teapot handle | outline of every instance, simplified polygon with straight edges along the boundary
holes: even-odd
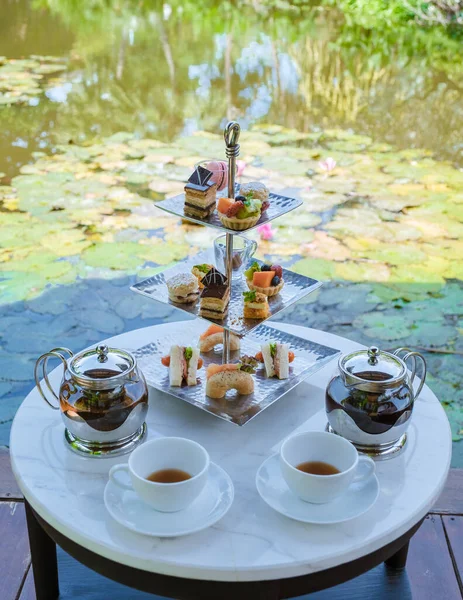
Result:
[[[34,376],[37,388],[42,397],[53,410],[58,410],[60,406],[54,406],[46,396],[42,388],[39,376],[39,368],[42,362],[42,375],[48,389],[56,400],[59,402],[59,397],[52,388],[46,369],[49,358],[54,357],[59,358],[62,362],[65,369],[67,365],[66,359],[61,352],[68,353],[71,358],[73,355],[72,351],[66,348],[57,347],[40,356],[36,362],[34,372]]]
[[[408,348],[399,348],[392,353],[400,358],[400,353],[405,352],[406,354],[402,359],[405,364],[409,358],[412,358],[411,381],[412,387],[416,374],[416,359],[418,358],[421,362],[423,367],[422,371],[421,381],[415,393],[415,400],[419,397],[425,382],[427,372],[427,368],[425,359],[421,353],[413,351]]]

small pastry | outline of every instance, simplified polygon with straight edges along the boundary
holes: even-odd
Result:
[[[197,370],[203,366],[203,362],[199,355],[199,349],[194,347],[186,347],[175,345],[171,347],[169,355],[162,357],[161,361],[164,366],[169,367],[169,378],[171,386],[178,387],[184,383],[188,386],[192,386],[197,385]]]
[[[209,264],[201,264],[197,265],[194,265],[192,269],[192,273],[198,280],[199,288],[200,290],[204,288],[204,283],[203,285],[202,281],[204,277],[210,270],[214,268],[213,265]]]
[[[195,303],[199,297],[198,284],[198,280],[192,273],[180,273],[168,279],[166,283],[168,289],[169,299],[173,302],[181,304]]]
[[[243,314],[244,318],[255,319],[265,319],[269,317],[269,307],[267,297],[266,295],[255,291],[249,291],[247,292],[243,292],[244,300],[244,309]]]
[[[203,278],[202,282],[204,286],[200,296],[200,316],[217,320],[223,320],[227,314],[230,295],[230,291],[227,279],[223,274],[213,267],[208,272]]]
[[[229,292],[229,286],[225,285],[213,285],[215,286],[206,287],[202,290],[200,298],[200,308],[199,315],[205,318],[222,321],[227,316],[230,293]]]
[[[200,336],[199,345],[200,351],[206,353],[212,350],[217,344],[223,344],[224,330],[220,325],[213,324]],[[230,333],[229,338],[231,351],[236,351],[240,349],[240,338],[231,332]]]
[[[184,214],[188,216],[200,218],[205,218],[209,216],[214,212],[216,205],[216,198],[217,184],[211,181],[212,173],[203,167],[199,166],[191,176],[184,188],[185,195]]]
[[[211,161],[206,164],[206,169],[212,172],[213,174],[210,181],[217,184],[217,191],[221,191],[227,186],[228,182],[228,164],[224,161]]]
[[[288,344],[283,344],[276,342],[270,342],[261,345],[261,351],[256,354],[256,360],[264,363],[267,376],[268,378],[276,376],[280,379],[287,379],[289,376],[289,363],[293,362],[295,357],[294,352],[291,351]]]
[[[213,285],[223,285],[227,283],[227,277],[220,272],[215,267],[211,266],[207,273],[203,276],[202,282],[205,287]]]
[[[227,279],[224,275],[214,268],[213,268],[203,277],[202,282],[204,286],[200,296],[200,308],[199,315],[203,317],[218,320],[223,320],[226,316],[228,312],[228,307],[230,295],[230,290]]]
[[[264,265],[260,266],[257,262],[253,262],[249,269],[244,272],[248,288],[264,294],[269,297],[273,296],[279,293],[284,286],[283,271],[281,265]]]
[[[269,191],[263,183],[257,182],[248,182],[250,183],[241,184],[239,191],[239,194],[248,197],[251,193],[253,199],[259,200],[263,203],[268,200],[269,196]]]
[[[223,398],[228,390],[232,389],[236,389],[239,394],[246,395],[253,393],[254,389],[254,380],[252,375],[255,371],[253,366],[248,361],[250,357],[244,357],[243,362],[232,364],[210,364],[207,369],[206,376],[207,380],[206,387],[206,395],[212,398],[219,399]]]
[[[261,216],[262,210],[262,202],[259,200],[249,199],[238,195],[235,199],[231,198],[220,197],[217,205],[218,215],[223,226],[229,229],[239,231],[248,229],[257,224]]]

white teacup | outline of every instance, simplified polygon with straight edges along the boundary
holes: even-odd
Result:
[[[199,496],[207,481],[210,459],[206,450],[199,444],[189,439],[174,437],[162,437],[145,443],[134,450],[130,456],[127,464],[118,464],[111,468],[109,475],[111,481],[123,489],[134,490],[144,501],[155,509],[162,512],[175,512],[186,508]],[[146,479],[153,473],[165,469],[176,469],[187,472],[191,477],[185,480],[174,483],[159,483]],[[118,475],[122,470],[129,474],[131,483],[124,481]]]
[[[291,491],[304,501],[319,504],[330,502],[345,492],[353,481],[367,480],[375,471],[375,465],[372,459],[359,455],[355,447],[347,440],[332,433],[313,431],[297,434],[285,440],[281,447],[280,454],[280,464],[283,477]],[[330,464],[337,469],[339,473],[327,475],[318,475],[305,472],[295,468],[300,464],[309,461],[318,461]]]

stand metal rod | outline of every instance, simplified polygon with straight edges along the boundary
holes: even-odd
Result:
[[[238,142],[240,134],[240,126],[237,122],[231,121],[226,126],[224,132],[224,137],[226,148],[226,156],[228,159],[228,198],[234,198],[235,194],[236,157],[238,157],[240,149]],[[226,233],[226,273],[231,296],[232,280],[233,241],[233,233]],[[224,333],[222,361],[224,365],[230,361],[230,331],[225,328]]]
[[[227,233],[226,236],[226,251],[225,258],[226,270],[226,274],[228,281],[230,289],[230,293],[231,295],[232,275],[233,245],[233,234]],[[222,359],[222,363],[225,364],[229,363],[230,359],[230,332],[228,329],[224,329],[223,350]]]

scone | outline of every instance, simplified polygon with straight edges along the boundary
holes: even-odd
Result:
[[[266,319],[269,315],[269,307],[267,297],[266,295],[255,291],[250,291],[248,292],[243,292],[244,300],[244,309],[243,314],[244,318],[255,319]]]
[[[199,296],[198,281],[196,277],[191,273],[181,273],[172,277],[166,281],[170,301],[181,304],[187,304],[196,302]]]
[[[263,183],[257,182],[248,182],[250,183],[241,184],[239,191],[240,195],[247,197],[252,194],[252,199],[257,199],[263,202],[267,201],[269,197],[269,191]]]

